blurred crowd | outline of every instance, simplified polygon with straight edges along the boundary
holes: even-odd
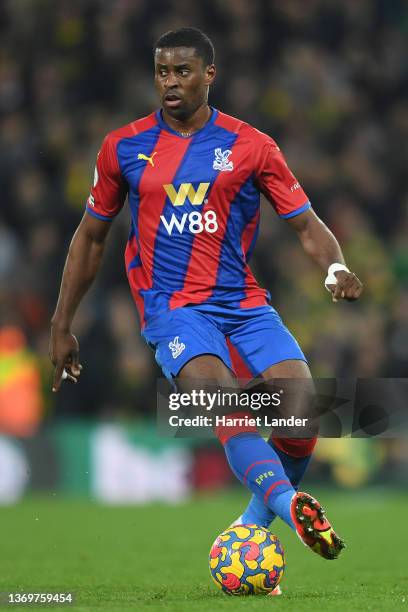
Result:
[[[79,339],[84,370],[79,386],[66,388],[57,398],[50,393],[52,372],[48,357],[49,322],[56,302],[65,256],[73,233],[82,216],[100,143],[107,132],[151,111],[156,107],[151,48],[158,35],[177,26],[192,25],[202,28],[215,43],[218,78],[210,96],[211,104],[256,126],[277,140],[291,167],[310,198],[315,209],[340,240],[349,266],[364,281],[365,293],[360,303],[333,303],[323,286],[323,273],[308,261],[292,233],[266,203],[253,268],[260,283],[271,291],[273,303],[308,355],[314,376],[406,377],[408,356],[408,192],[406,181],[406,144],[408,140],[407,71],[408,12],[404,0],[284,0],[196,0],[2,0],[0,10],[0,385],[12,384],[20,363],[29,363],[41,373],[34,404],[38,421],[54,416],[153,413],[155,405],[155,381],[159,373],[152,354],[139,335],[138,323],[126,280],[123,258],[129,223],[128,211],[124,210],[114,224],[99,279],[80,309],[73,328]]]

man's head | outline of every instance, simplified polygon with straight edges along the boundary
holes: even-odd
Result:
[[[163,107],[168,114],[174,118],[183,121],[192,116],[198,108],[207,102],[208,94],[208,89],[215,77],[214,54],[214,48],[209,38],[197,28],[181,28],[176,30],[170,31],[159,38],[154,46],[155,82]]]

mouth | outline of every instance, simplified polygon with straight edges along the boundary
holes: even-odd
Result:
[[[171,108],[175,108],[179,107],[182,103],[182,99],[181,98],[178,94],[172,93],[167,93],[164,97],[164,102],[166,106]]]

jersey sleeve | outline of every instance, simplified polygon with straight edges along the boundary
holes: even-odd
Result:
[[[91,215],[101,220],[110,221],[120,212],[126,198],[127,192],[127,188],[126,183],[121,174],[116,151],[116,143],[109,134],[104,140],[97,157],[95,169],[93,186],[89,197],[86,204],[86,211]]]
[[[271,139],[265,146],[260,162],[258,171],[257,180],[261,191],[271,203],[280,217],[285,219],[293,217],[307,210],[311,205],[306,194],[289,168],[283,155],[276,143]]]

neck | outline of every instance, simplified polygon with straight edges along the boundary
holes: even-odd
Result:
[[[182,134],[190,135],[203,127],[208,121],[211,115],[211,110],[207,103],[205,103],[197,109],[191,116],[183,120],[179,120],[169,115],[163,108],[163,118],[168,125],[174,130]]]

